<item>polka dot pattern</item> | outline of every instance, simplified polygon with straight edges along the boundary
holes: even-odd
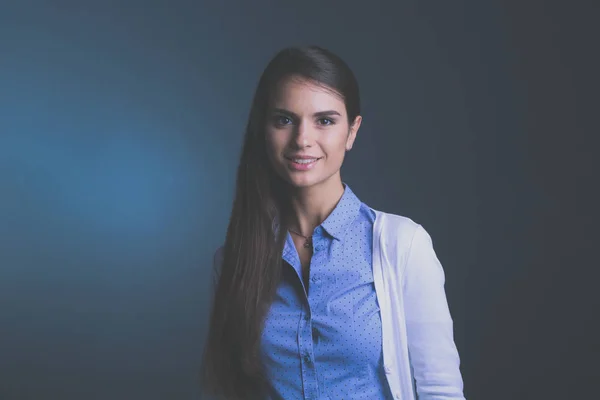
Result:
[[[262,339],[262,355],[271,384],[270,399],[317,399],[321,400],[356,399],[391,399],[382,365],[381,317],[374,286],[372,270],[372,236],[375,213],[357,198],[348,185],[344,183],[344,194],[331,214],[313,233],[313,255],[311,260],[308,288],[303,283],[299,256],[289,232],[283,253],[283,268],[282,279],[265,322]]]

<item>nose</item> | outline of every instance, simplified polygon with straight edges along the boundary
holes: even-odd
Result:
[[[312,145],[312,139],[313,141],[312,135],[313,133],[309,125],[302,122],[300,122],[297,126],[295,130],[295,134],[293,140],[295,145],[300,148],[305,147]]]

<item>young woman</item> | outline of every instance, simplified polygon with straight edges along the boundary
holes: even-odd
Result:
[[[407,218],[374,210],[362,202],[339,175],[346,153],[352,149],[361,123],[358,83],[350,69],[340,58],[319,46],[285,48],[272,59],[261,76],[251,109],[238,170],[235,198],[224,245],[215,252],[215,293],[202,367],[203,389],[219,399],[404,399],[464,399],[458,352],[454,344],[452,323],[444,291],[444,273],[432,247],[430,237],[422,227]]]

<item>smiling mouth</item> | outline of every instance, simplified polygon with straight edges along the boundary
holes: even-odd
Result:
[[[314,166],[321,158],[311,159],[293,159],[285,158],[288,162],[289,167],[293,170],[298,171],[306,171],[311,170]]]
[[[322,157],[301,158],[287,157],[285,157],[287,160],[297,162],[312,162],[321,159]]]

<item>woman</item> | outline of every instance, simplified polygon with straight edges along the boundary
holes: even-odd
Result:
[[[452,323],[444,292],[444,275],[427,233],[410,219],[374,210],[361,202],[341,177],[340,171],[346,152],[352,149],[361,122],[358,85],[352,72],[339,57],[320,47],[285,48],[272,59],[261,76],[252,105],[237,174],[236,192],[224,246],[215,253],[215,295],[203,362],[203,385],[208,393],[224,399],[415,399],[463,399],[463,384],[459,369],[459,357],[453,340]]]

